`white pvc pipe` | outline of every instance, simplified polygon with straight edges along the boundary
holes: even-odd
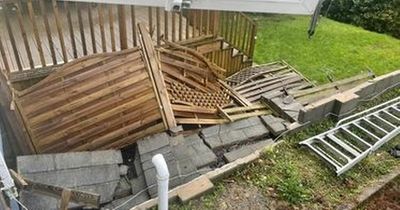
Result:
[[[169,176],[170,176],[166,162],[162,154],[158,154],[154,156],[153,155],[152,162],[156,168],[157,174],[158,194],[159,203],[158,204],[158,209],[161,210],[168,210],[168,194]]]

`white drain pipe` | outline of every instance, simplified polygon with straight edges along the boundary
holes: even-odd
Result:
[[[158,194],[159,203],[158,204],[158,209],[161,210],[168,210],[168,194],[169,176],[170,176],[166,162],[162,154],[158,154],[154,156],[153,155],[152,162],[155,166],[157,173]]]

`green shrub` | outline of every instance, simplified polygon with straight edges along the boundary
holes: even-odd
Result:
[[[400,38],[400,0],[328,0],[324,3],[323,14],[327,14],[328,17],[338,21],[352,24],[358,26],[362,27],[368,30],[389,34],[395,37]]]

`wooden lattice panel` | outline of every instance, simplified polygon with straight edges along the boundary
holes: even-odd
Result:
[[[198,91],[192,89],[183,84],[177,83],[173,83],[171,87],[170,95],[171,95],[172,102],[176,101],[185,102],[190,105],[195,106],[206,108],[214,109],[218,107],[224,106],[230,102],[230,99],[226,92],[221,90],[216,92],[210,93],[205,93]]]
[[[133,142],[137,139],[149,134],[164,130],[159,107],[149,75],[141,53],[138,49],[134,49],[117,53],[100,54],[79,59],[67,64],[50,75],[45,79],[30,88],[18,93],[16,100],[17,107],[20,111],[36,151],[40,153],[91,150],[101,149],[118,148]]]

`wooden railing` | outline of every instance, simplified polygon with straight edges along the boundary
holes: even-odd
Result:
[[[254,49],[256,24],[243,13],[200,10],[187,10],[181,13],[164,11],[163,8],[131,6],[86,3],[68,2],[62,2],[54,0],[17,0],[16,3],[0,3],[3,9],[0,10],[0,68],[9,73],[14,71],[35,70],[62,64],[78,58],[97,53],[118,51],[138,46],[137,23],[142,22],[146,24],[155,42],[162,45],[162,40],[166,39],[173,42],[190,39],[197,36],[211,35],[223,37],[229,48],[235,48],[248,59],[252,58]]]

